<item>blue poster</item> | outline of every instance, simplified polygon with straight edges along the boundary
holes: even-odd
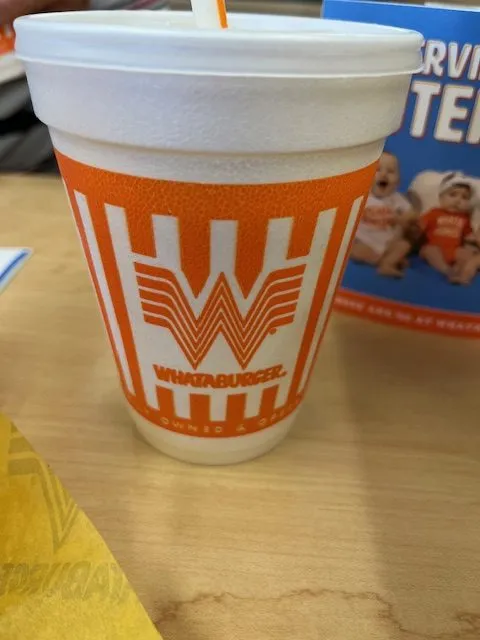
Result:
[[[480,336],[480,15],[480,11],[345,0],[325,0],[324,18],[381,24],[417,30],[424,34],[424,69],[413,77],[401,129],[387,141],[354,243],[336,307],[345,311],[397,324],[456,335]]]

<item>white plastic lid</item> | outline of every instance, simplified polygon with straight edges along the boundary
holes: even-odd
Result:
[[[230,28],[226,30],[201,30],[196,28],[192,13],[139,11],[93,11],[34,15],[20,18],[15,22],[17,53],[20,59],[60,65],[164,72],[213,75],[310,76],[318,77],[410,74],[420,70],[422,37],[418,32],[377,25],[281,16],[229,15]]]

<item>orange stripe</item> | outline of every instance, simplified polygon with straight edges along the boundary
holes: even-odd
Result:
[[[305,217],[307,216],[295,219],[291,234],[288,252],[288,258],[289,260],[307,256],[310,252],[312,242],[317,223],[317,219],[315,216]]]
[[[227,423],[241,423],[245,417],[246,397],[246,393],[240,394],[232,394],[227,397],[226,420]]]
[[[174,401],[173,392],[171,389],[158,386],[157,389],[157,397],[161,413],[167,417],[172,418],[175,416]]]
[[[210,424],[210,396],[202,394],[191,394],[190,398],[191,416],[191,421],[199,425],[206,424]]]
[[[210,224],[208,220],[204,220],[192,216],[187,220],[183,219],[179,220],[179,226],[181,241],[181,245],[180,249],[182,270],[190,285],[193,294],[196,298],[203,289],[210,274]]]
[[[151,257],[156,257],[156,250],[153,232],[153,217],[143,219],[142,224],[136,224],[134,218],[126,208],[125,208],[128,231],[130,241],[133,252],[139,254]]]
[[[275,385],[265,389],[262,394],[259,416],[264,417],[270,416],[275,410],[275,404],[278,390],[279,386]]]
[[[220,25],[222,29],[224,29],[228,28],[228,22],[226,9],[225,0],[217,0],[217,8]]]
[[[160,267],[148,265],[141,262],[135,261],[134,266],[137,274],[148,275],[159,277],[164,277],[165,270]]]

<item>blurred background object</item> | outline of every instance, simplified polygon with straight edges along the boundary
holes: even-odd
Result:
[[[227,0],[228,11],[247,13],[254,13],[277,14],[317,17],[320,15],[322,0]],[[170,0],[170,7],[175,10],[190,10],[190,0]]]
[[[292,15],[308,17],[319,17],[322,5],[322,0],[227,0],[228,11],[246,13],[254,13],[277,14]],[[480,0],[452,0],[445,2],[438,0],[438,4],[449,4],[453,6],[479,6]],[[190,0],[169,0],[170,7],[175,10],[190,10]],[[413,4],[425,4],[421,1],[409,0],[402,0],[402,3]]]

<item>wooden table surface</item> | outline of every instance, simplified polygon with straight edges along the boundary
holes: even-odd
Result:
[[[114,368],[60,182],[54,178],[1,177],[0,182],[0,245],[32,246],[36,254],[3,295],[0,304],[0,406],[45,457],[104,536],[165,640],[479,640],[480,624],[480,343],[397,330],[339,316],[331,322],[306,402],[292,434],[274,452],[254,462],[220,469],[190,466],[162,456],[135,436],[121,401]]]

